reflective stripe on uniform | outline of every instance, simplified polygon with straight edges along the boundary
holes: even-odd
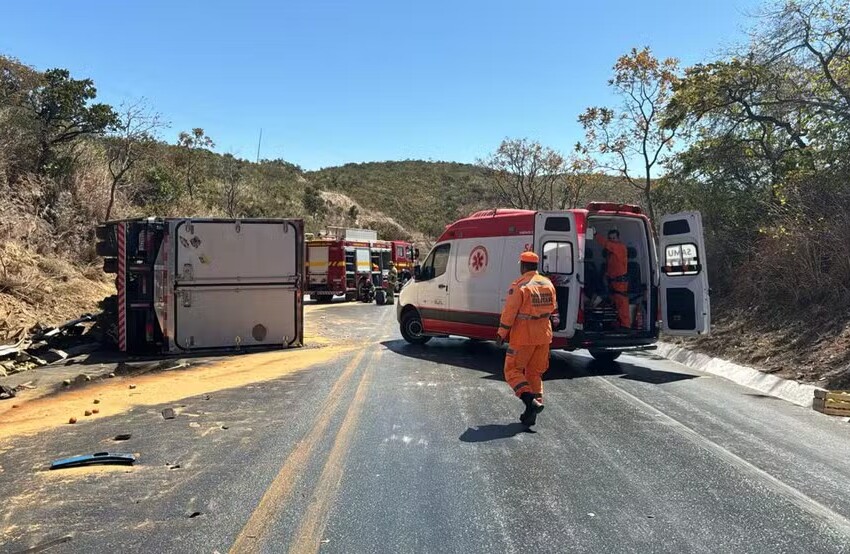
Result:
[[[500,328],[507,330],[510,330],[511,328],[511,326],[510,325],[506,325],[502,323],[500,323]]]
[[[513,389],[515,392],[519,390],[524,387],[528,387],[529,385],[529,383],[525,381],[522,382],[513,387]]]
[[[535,320],[544,319],[549,317],[548,313],[544,314],[537,315],[525,314],[517,314],[516,319],[525,320]]]
[[[515,355],[515,351],[513,349],[509,348],[506,351],[506,355],[511,356]]]

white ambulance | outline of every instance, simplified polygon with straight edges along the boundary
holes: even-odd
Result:
[[[710,305],[702,223],[699,212],[687,212],[661,217],[658,243],[659,259],[651,223],[638,206],[592,202],[587,208],[558,211],[537,211],[505,209],[481,211],[448,226],[398,298],[397,315],[403,337],[410,343],[424,344],[434,337],[458,336],[491,341],[496,337],[500,315],[510,283],[519,276],[518,256],[524,251],[535,251],[540,257],[540,272],[548,276],[556,287],[560,321],[554,332],[552,347],[566,350],[587,349],[597,360],[612,361],[624,351],[653,348],[661,330],[668,335],[687,336],[707,334],[710,328]],[[604,275],[606,251],[587,232],[591,227],[604,237],[615,228],[628,251],[628,292],[631,328],[621,328]]]

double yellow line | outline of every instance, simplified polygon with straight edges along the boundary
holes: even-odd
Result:
[[[231,554],[260,552],[265,539],[289,498],[297,480],[307,466],[316,448],[323,438],[338,407],[345,395],[345,389],[366,355],[365,348],[351,360],[335,383],[323,405],[323,410],[312,428],[289,455],[230,549]],[[361,376],[352,401],[336,435],[318,482],[290,549],[294,553],[318,552],[330,507],[335,497],[344,472],[346,454],[349,450],[358,419],[362,411],[371,374],[371,366],[383,351],[378,351],[369,357],[366,368]]]

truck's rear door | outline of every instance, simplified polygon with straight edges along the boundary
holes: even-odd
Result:
[[[319,286],[328,285],[329,251],[330,247],[326,244],[320,245],[308,245],[307,254],[307,263],[308,289],[312,286]]]
[[[662,328],[667,335],[684,336],[709,334],[710,329],[710,306],[709,287],[705,259],[705,249],[701,216],[699,212],[683,212],[662,217],[659,241],[660,289],[660,297]]]
[[[537,213],[535,221],[534,249],[540,258],[540,272],[551,279],[556,288],[560,322],[554,330],[556,337],[572,337],[575,332],[575,325],[578,318],[580,286],[576,277],[576,263],[578,252],[578,237],[574,213],[564,211],[543,211]]]
[[[301,300],[301,280],[304,268],[303,223],[299,220],[186,220],[175,223],[172,232],[175,256],[174,333],[173,340],[176,347],[182,350],[199,350],[261,346],[285,346],[301,344],[303,337],[303,306]]]

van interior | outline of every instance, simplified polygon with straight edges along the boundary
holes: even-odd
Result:
[[[632,335],[650,331],[649,309],[652,271],[650,244],[643,218],[626,216],[590,215],[588,219],[588,227],[595,228],[597,235],[607,239],[611,230],[619,230],[619,240],[626,246],[628,258],[627,273],[623,279],[627,284],[626,295],[628,299],[629,313],[629,325],[624,329],[620,324],[613,294],[622,294],[611,290],[606,276],[608,252],[596,241],[586,241],[584,261],[584,312],[585,318],[584,329],[587,334],[599,333],[606,336],[621,335]]]

